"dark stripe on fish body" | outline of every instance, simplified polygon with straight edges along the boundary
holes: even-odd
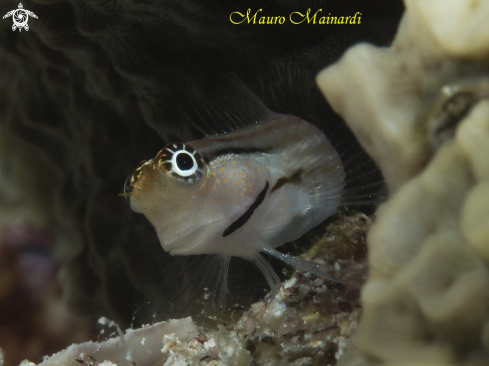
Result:
[[[296,184],[301,182],[301,177],[303,170],[301,166],[296,172],[289,176],[279,178],[274,186],[271,191],[271,193],[272,193],[280,188],[286,184],[290,183],[292,184]]]
[[[259,206],[263,201],[265,197],[269,187],[269,182],[267,181],[265,186],[258,196],[255,201],[242,216],[241,216],[227,228],[224,231],[222,236],[225,237],[231,234],[238,229],[244,225],[251,217],[254,212]]]

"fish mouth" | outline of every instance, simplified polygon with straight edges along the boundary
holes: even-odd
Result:
[[[173,255],[174,249],[182,246],[187,247],[186,243],[192,241],[188,238],[197,231],[199,230],[199,227],[194,227],[190,230],[185,230],[175,235],[170,239],[164,238],[163,235],[159,235],[159,240],[164,250],[168,252]]]

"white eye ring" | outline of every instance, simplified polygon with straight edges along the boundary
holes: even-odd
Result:
[[[195,158],[192,154],[187,151],[183,150],[181,150],[174,153],[171,160],[172,167],[172,171],[177,174],[183,177],[187,177],[190,176],[195,173],[198,168],[198,166],[197,162]],[[192,160],[193,165],[189,169],[185,170],[180,169],[178,165],[177,159],[179,155],[184,154],[189,156]]]

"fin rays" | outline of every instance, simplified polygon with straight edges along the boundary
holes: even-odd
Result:
[[[205,135],[213,135],[222,134],[253,125],[255,122],[263,120],[271,116],[273,114],[250,89],[237,77],[228,73],[222,73],[216,77],[215,86],[186,97],[189,107],[184,112],[191,124]]]
[[[308,272],[318,276],[329,280],[334,282],[343,283],[344,281],[336,277],[330,275],[326,272],[339,271],[344,273],[355,274],[365,274],[366,272],[362,270],[344,269],[339,268],[337,269],[333,266],[326,264],[321,264],[313,262],[302,260],[293,256],[282,253],[275,249],[264,248],[263,251],[271,256],[284,262],[303,272]]]
[[[164,285],[161,285],[148,297],[160,299],[158,304],[153,304],[156,316],[163,319],[184,317],[190,315],[198,317],[203,314],[211,314],[223,316],[226,309],[228,293],[227,286],[230,256],[212,255],[204,255],[204,257],[200,256],[195,256],[190,260],[178,260],[170,266],[164,269],[159,275],[160,276],[165,272],[172,273],[173,281],[166,281]],[[179,284],[176,291],[171,287],[175,288],[175,283]],[[152,319],[145,319],[144,323],[148,323]],[[166,296],[167,293],[172,295]]]
[[[256,253],[253,257],[252,260],[259,269],[264,276],[268,283],[270,287],[270,295],[269,297],[272,301],[279,292],[281,286],[281,282],[270,263],[266,260],[263,257],[260,253]]]

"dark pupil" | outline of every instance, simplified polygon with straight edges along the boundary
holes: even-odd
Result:
[[[186,153],[179,153],[181,154],[177,155],[176,160],[177,165],[180,170],[188,170],[192,168],[193,166],[193,161],[190,155]]]

